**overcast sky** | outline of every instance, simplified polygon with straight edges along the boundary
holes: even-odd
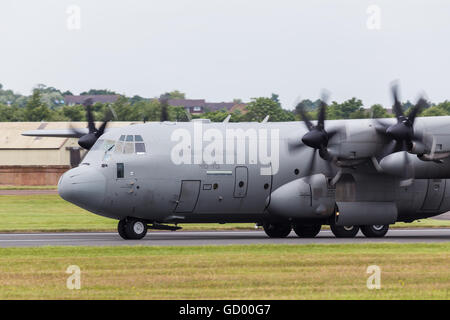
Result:
[[[341,101],[355,96],[362,99],[366,106],[376,103],[391,104],[388,89],[391,80],[400,79],[403,98],[414,100],[423,89],[432,101],[450,100],[450,0],[399,1],[331,0],[292,1],[284,0],[90,0],[0,0],[0,84],[24,94],[29,94],[32,87],[39,83],[78,93],[91,88],[107,88],[124,94],[151,97],[176,89],[186,93],[188,98],[203,98],[215,102],[240,98],[246,101],[253,97],[268,96],[273,92],[279,94],[284,107],[291,109],[298,97],[317,99],[322,88],[327,88],[331,93],[332,100]],[[78,25],[77,7],[81,11]]]

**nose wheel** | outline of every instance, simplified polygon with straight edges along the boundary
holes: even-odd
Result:
[[[145,237],[148,228],[146,223],[144,221],[137,219],[124,219],[119,221],[118,226],[118,232],[121,237],[126,240],[139,240]]]

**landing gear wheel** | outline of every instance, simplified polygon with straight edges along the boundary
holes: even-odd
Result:
[[[359,230],[359,226],[337,226],[335,223],[331,223],[330,226],[331,230],[337,239],[338,238],[354,238],[357,234]]]
[[[362,232],[366,237],[371,238],[379,238],[384,237],[387,233],[389,229],[389,225],[369,225],[365,226],[360,226]]]
[[[295,224],[293,227],[294,232],[296,233],[298,237],[303,238],[313,238],[317,236],[320,231],[322,226],[320,225],[305,225]]]
[[[118,224],[118,232],[121,237],[125,240],[128,240],[127,234],[125,232],[126,220],[124,219],[122,220],[120,220]]]
[[[285,224],[263,223],[263,228],[266,234],[271,238],[286,238],[290,233],[292,229],[290,224]]]
[[[147,224],[141,220],[135,219],[130,219],[126,220],[121,220],[118,225],[118,230],[119,234],[123,239],[128,240],[139,240],[143,238],[144,238],[147,233]]]

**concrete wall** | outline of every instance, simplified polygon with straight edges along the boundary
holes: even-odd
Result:
[[[57,185],[59,179],[61,175],[65,172],[70,169],[70,166],[0,166],[0,185],[29,186],[42,186]]]

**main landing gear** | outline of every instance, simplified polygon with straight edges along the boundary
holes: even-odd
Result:
[[[286,238],[291,232],[292,228],[290,223],[272,223],[267,222],[263,223],[263,228],[266,234],[271,238]]]
[[[384,237],[387,233],[389,229],[389,225],[371,225],[367,226],[362,226],[360,227],[363,234],[368,238],[379,238]]]
[[[293,229],[297,236],[301,238],[314,238],[320,232],[321,228],[321,224],[315,225],[310,225],[296,224],[292,225],[289,223],[279,223],[265,222],[263,224],[263,228],[266,234],[271,238],[286,238],[290,234]]]
[[[360,229],[366,238],[380,238],[384,237],[387,233],[389,229],[389,225],[375,225],[353,226],[337,226],[333,221],[330,225],[331,230],[335,236],[335,237],[340,238],[354,238],[357,234]]]
[[[146,223],[144,221],[137,219],[132,218],[130,219],[125,219],[121,220],[118,224],[118,232],[121,237],[126,240],[139,240],[145,237],[148,228]]]
[[[313,238],[318,235],[322,227],[320,224],[314,225],[298,224],[282,223],[265,222],[263,224],[263,228],[266,234],[271,238],[285,238],[290,235],[292,228],[299,238]],[[336,238],[355,238],[360,229],[366,238],[380,238],[385,236],[389,229],[389,225],[348,226],[341,226],[335,224],[334,218],[330,223],[330,227],[332,232]]]

